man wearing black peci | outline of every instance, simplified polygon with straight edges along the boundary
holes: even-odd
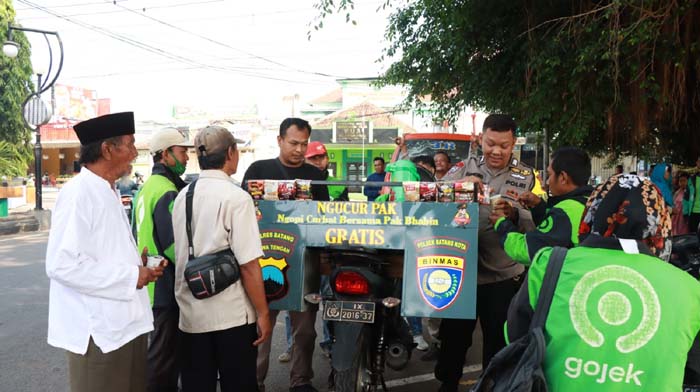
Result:
[[[325,174],[315,167],[305,162],[305,156],[311,132],[311,127],[307,121],[299,118],[287,118],[280,124],[280,131],[277,139],[280,150],[278,158],[256,161],[247,170],[243,179],[243,184],[246,188],[248,180],[292,180],[297,179],[316,180],[325,181]],[[311,383],[313,376],[312,359],[316,335],[315,326],[317,307],[312,306],[309,310],[302,312],[289,311],[293,338],[290,377],[290,391],[300,392],[315,391]],[[271,344],[271,340],[267,340],[259,347],[257,371],[259,390],[264,391],[264,383],[268,371]],[[314,200],[326,201],[330,200],[328,191],[326,186],[312,185],[311,191]],[[279,311],[270,309],[271,324],[274,325]]]

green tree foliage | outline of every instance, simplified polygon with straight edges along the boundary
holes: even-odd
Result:
[[[540,132],[547,127],[554,145],[571,144],[581,146],[593,153],[634,153],[652,158],[671,156],[676,163],[692,163],[700,152],[700,2],[690,0],[617,0],[609,1],[501,0],[413,0],[405,2],[393,2],[395,9],[390,18],[386,36],[388,43],[383,60],[392,62],[382,80],[383,84],[405,84],[411,89],[407,104],[421,106],[420,97],[430,94],[435,109],[446,118],[453,118],[466,106],[512,114],[526,131]],[[319,0],[320,18],[334,11],[345,13],[351,10],[351,0]]]
[[[30,159],[27,155],[21,151],[22,147],[5,141],[0,141],[0,175],[9,177],[22,176],[26,174],[27,169]]]
[[[0,52],[0,140],[8,144],[0,149],[1,156],[0,175],[25,175],[32,156],[31,132],[23,123],[21,106],[28,94],[31,84],[32,69],[30,59],[29,43],[21,32],[13,31],[13,40],[21,46],[18,56],[12,60]],[[0,0],[0,43],[4,43],[7,39],[8,32],[7,25],[13,21],[15,15],[11,0]],[[14,157],[5,155],[6,151],[12,151]]]

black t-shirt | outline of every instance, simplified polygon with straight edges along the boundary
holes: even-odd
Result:
[[[276,158],[272,159],[257,161],[250,165],[245,174],[243,180],[242,184],[247,190],[247,181],[255,179],[260,180],[292,180],[296,179],[315,180],[323,181],[326,180],[326,175],[314,166],[305,163],[299,167],[289,167],[285,166]],[[322,185],[312,185],[312,196],[314,200],[325,201],[329,201],[330,199],[327,187]]]

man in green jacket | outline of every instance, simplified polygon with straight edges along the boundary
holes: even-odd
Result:
[[[700,283],[690,275],[666,262],[671,252],[671,217],[661,195],[651,181],[632,175],[615,175],[595,190],[588,200],[580,226],[580,245],[568,251],[560,274],[544,329],[546,344],[543,367],[549,391],[680,391],[683,384],[700,383],[697,359],[700,328]],[[548,247],[539,251],[534,258],[526,280],[511,304],[508,314],[507,333],[510,342],[527,334],[552,250]]]
[[[162,277],[156,282],[149,284],[148,288],[153,308],[154,330],[151,335],[148,356],[147,382],[149,392],[158,391],[176,391],[179,373],[177,358],[177,350],[179,311],[174,295],[175,260],[172,221],[172,208],[179,191],[186,185],[180,177],[185,172],[188,159],[188,147],[193,146],[181,132],[174,128],[165,128],[155,133],[150,142],[150,149],[154,164],[150,178],[146,181],[136,196],[134,216],[139,251],[147,246],[149,254],[165,257],[169,262]]]
[[[550,195],[546,203],[531,192],[524,192],[518,199],[521,204],[529,208],[532,214],[534,223],[539,226],[534,230],[526,233],[521,233],[516,225],[517,214],[507,200],[500,198],[490,216],[490,220],[501,239],[502,244],[507,254],[517,262],[528,265],[539,249],[548,246],[560,246],[570,248],[578,245],[578,229],[586,201],[592,190],[587,181],[591,174],[591,162],[589,156],[583,151],[575,147],[562,147],[554,152],[548,169],[548,183]]]

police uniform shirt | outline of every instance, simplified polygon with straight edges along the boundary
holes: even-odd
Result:
[[[445,180],[456,181],[470,175],[478,174],[482,176],[483,183],[489,186],[491,195],[499,194],[512,200],[525,191],[530,191],[534,186],[535,181],[533,170],[512,157],[508,166],[499,170],[495,170],[488,167],[483,157],[471,157],[454,165],[442,179]],[[524,267],[510,258],[503,249],[499,236],[489,222],[490,205],[479,205],[479,214],[478,255],[479,260],[477,284],[484,284],[497,282],[512,278],[524,272]],[[513,203],[519,213],[519,226],[521,230],[528,231],[535,228],[530,212],[522,207],[517,203]]]

